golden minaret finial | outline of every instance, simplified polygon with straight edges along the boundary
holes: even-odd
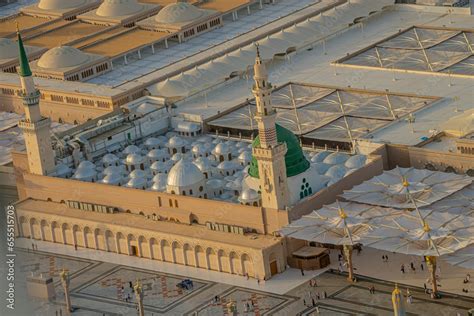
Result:
[[[17,34],[19,34],[20,30],[19,27],[19,23],[17,20],[15,21],[16,29]]]

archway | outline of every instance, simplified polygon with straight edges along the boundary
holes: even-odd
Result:
[[[150,258],[149,247],[147,247],[148,242],[144,236],[139,236],[138,241],[139,251],[140,257]]]
[[[71,228],[70,227],[67,223],[63,223],[62,226],[63,242],[64,244],[73,245],[74,243],[73,233]]]
[[[104,231],[98,228],[97,227],[94,231],[94,236],[96,245],[95,248],[99,250],[103,250],[107,251],[105,240]]]
[[[150,254],[150,258],[152,259],[156,259],[161,260],[161,255],[160,246],[156,239],[154,238],[150,238],[149,242]]]
[[[184,259],[185,265],[194,266],[196,266],[194,251],[190,245],[186,243],[183,247]]]
[[[106,247],[107,251],[113,252],[117,252],[117,246],[115,238],[114,239],[114,234],[109,230],[108,229],[105,233],[105,239]]]
[[[235,252],[231,252],[229,255],[230,270],[232,274],[241,274],[241,264],[239,259],[236,253]]]
[[[128,251],[128,255],[135,256],[140,256],[139,247],[137,240],[137,239],[134,235],[130,234],[127,237]]]
[[[41,240],[41,230],[40,223],[35,218],[31,218],[30,220],[31,230],[32,231],[31,238],[39,240]]]
[[[247,254],[243,254],[241,257],[242,267],[242,274],[247,274],[250,276],[254,276],[253,264],[252,263],[250,258]]]
[[[42,239],[46,241],[52,241],[51,231],[51,227],[47,221],[46,220],[42,220],[40,224],[41,226],[41,230],[43,238]]]
[[[230,273],[231,273],[230,264],[229,259],[224,250],[220,249],[217,254],[218,258],[218,261],[220,269],[219,271]]]
[[[448,166],[445,170],[445,172],[450,173],[454,173],[456,172],[454,168],[452,166]]]
[[[202,247],[200,246],[196,246],[195,249],[195,255],[196,263],[196,267],[202,268],[206,268],[207,270],[206,255]]]
[[[73,228],[73,234],[75,245],[77,245],[79,247],[85,247],[83,235],[83,233],[78,225],[74,225]]]
[[[218,260],[217,253],[211,248],[207,248],[206,251],[206,255],[207,259],[208,269],[218,271],[220,271],[220,268]]]
[[[172,262],[173,258],[172,250],[170,244],[167,240],[162,240],[161,243],[161,247],[162,259],[163,261]]]
[[[55,222],[55,221],[51,223],[51,227],[53,239],[53,242],[59,243],[63,243],[62,232],[60,227],[57,222]]]
[[[30,231],[30,227],[29,223],[25,217],[21,216],[19,219],[20,233],[21,236],[26,237],[30,237],[31,232]]]
[[[85,226],[87,227],[84,227],[84,235],[85,247],[95,249],[95,240],[94,235],[89,227]]]
[[[173,256],[173,261],[174,263],[183,264],[185,263],[184,258],[183,249],[180,243],[176,241],[175,240],[172,244]]]
[[[117,234],[116,232],[116,237],[117,253],[121,254],[125,254],[128,255],[128,243],[124,235],[120,232],[118,232]]]
[[[269,259],[268,261],[269,263],[271,276],[278,274],[279,270],[279,267],[278,262],[274,253],[273,252],[269,255]]]
[[[468,176],[473,177],[474,177],[474,169],[469,169],[466,173]]]

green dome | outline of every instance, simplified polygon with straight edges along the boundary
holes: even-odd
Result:
[[[305,171],[310,168],[310,164],[304,155],[298,139],[292,132],[285,128],[277,124],[276,123],[277,141],[280,143],[286,143],[287,147],[287,152],[285,155],[285,161],[286,171],[287,177],[291,177],[299,174]],[[258,165],[256,158],[252,157],[251,165],[248,172],[250,176],[255,178],[259,178],[259,174]],[[252,144],[252,148],[260,147],[260,139],[258,135]]]

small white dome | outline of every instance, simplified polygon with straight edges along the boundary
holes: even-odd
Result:
[[[160,147],[164,145],[164,143],[163,139],[152,137],[146,140],[144,144],[148,147]]]
[[[145,178],[147,177],[147,173],[144,171],[140,169],[136,169],[130,173],[129,176],[131,178]]]
[[[166,186],[167,181],[167,177],[169,177],[165,174],[158,174],[154,176],[152,180],[155,183],[160,183]]]
[[[195,164],[187,160],[181,160],[175,165],[171,169],[168,176],[167,185],[177,187],[186,187],[194,185],[204,180],[206,178],[203,174]]]
[[[89,56],[76,48],[69,46],[60,46],[52,48],[43,54],[37,63],[38,67],[49,69],[55,69],[72,67],[82,65],[90,60],[90,56]]]
[[[45,10],[61,10],[79,7],[80,6],[86,3],[86,1],[84,0],[40,0],[38,4],[38,8]]]
[[[126,187],[138,189],[141,189],[146,188],[147,184],[147,182],[145,178],[142,178],[138,177],[136,178],[132,178],[127,182]]]
[[[251,189],[246,189],[242,191],[239,197],[239,201],[244,203],[247,202],[251,202],[258,201],[260,198],[260,196],[255,190]]]
[[[241,166],[237,163],[233,161],[222,161],[217,167],[217,169],[222,170],[236,170],[241,168]]]
[[[177,136],[174,136],[170,138],[167,144],[168,147],[173,148],[180,148],[185,146],[186,144],[186,142],[181,138]]]
[[[130,145],[128,146],[123,150],[123,154],[126,154],[141,153],[141,152],[140,148],[134,145]]]
[[[328,151],[322,151],[317,153],[312,156],[311,161],[313,163],[319,163],[324,161],[326,157],[330,155],[332,153]]]
[[[103,172],[104,175],[108,175],[115,174],[122,175],[123,171],[123,168],[118,166],[110,166],[106,168],[105,168]]]
[[[147,157],[150,159],[158,160],[163,159],[169,159],[170,157],[170,156],[169,152],[165,149],[155,149],[148,152]]]
[[[77,169],[91,169],[95,170],[96,167],[95,164],[90,161],[86,160],[85,161],[81,161],[78,166]]]
[[[365,165],[366,161],[367,161],[367,157],[359,154],[360,155],[355,155],[349,158],[345,163],[345,167],[346,167],[350,169],[358,169]]]
[[[166,162],[158,161],[154,162],[150,167],[150,169],[156,172],[161,173],[167,173],[173,166],[174,162],[170,160],[164,161]]]
[[[335,152],[333,153],[332,153],[325,158],[323,162],[328,164],[335,165],[342,164],[346,162],[347,159],[348,161],[349,155],[343,153]]]
[[[330,167],[326,173],[324,174],[327,176],[331,178],[331,180],[337,180],[342,179],[345,175],[347,171],[347,169],[342,165],[335,165],[331,167]]]
[[[144,162],[144,158],[141,155],[134,153],[127,155],[125,163],[128,165],[138,165],[143,163]]]
[[[112,164],[116,163],[119,159],[116,155],[109,153],[102,157],[102,162],[105,164]]]
[[[202,143],[198,143],[192,147],[192,153],[196,155],[201,155],[205,154],[209,152],[207,148]]]
[[[205,11],[199,9],[193,5],[185,2],[179,2],[166,5],[155,17],[155,21],[159,23],[168,24],[190,22],[198,19],[205,15]]]
[[[194,162],[197,167],[202,171],[200,172],[206,172],[212,169],[212,164],[210,160],[204,157],[198,157]]]
[[[218,143],[215,147],[213,151],[212,150],[213,154],[218,155],[225,155],[231,152],[231,150],[229,146],[225,143]]]
[[[212,137],[208,136],[202,136],[198,138],[197,141],[197,142],[204,143],[208,143],[212,142]]]
[[[140,11],[142,7],[136,0],[104,0],[104,2],[100,5],[96,11],[97,16],[110,17],[117,17],[122,16],[131,15]]]
[[[18,56],[18,46],[16,42],[10,39],[4,38],[0,38],[0,60],[4,59],[8,59],[17,58]]]
[[[325,163],[319,162],[321,163],[314,163],[312,164],[312,168],[314,168],[317,172],[318,174],[323,175],[325,174],[332,165],[331,165]]]
[[[77,170],[76,171],[73,176],[74,179],[85,181],[90,181],[96,177],[96,172],[94,169],[90,168],[81,168]]]
[[[252,158],[252,153],[248,151],[242,151],[238,157],[238,160],[243,163],[246,163],[251,162]]]
[[[119,174],[109,174],[105,176],[100,182],[104,184],[114,185],[118,185],[121,184],[123,177]]]
[[[210,190],[215,190],[222,189],[225,185],[224,181],[219,179],[210,179],[212,180],[208,180],[206,184],[207,188],[212,189]]]

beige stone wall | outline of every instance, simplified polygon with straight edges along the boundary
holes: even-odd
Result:
[[[168,234],[146,229],[138,229],[118,223],[101,224],[87,219],[86,215],[83,219],[71,218],[66,214],[45,214],[41,210],[33,211],[23,209],[21,202],[17,205],[18,235],[22,237],[87,248],[127,255],[135,255],[139,257],[195,267],[210,270],[241,275],[247,274],[251,277],[263,279],[271,278],[270,263],[276,260],[279,273],[285,270],[284,244],[277,241],[273,246],[261,249],[240,246],[235,244],[231,245],[207,240],[201,236],[188,236]],[[78,210],[74,212],[82,212]]]
[[[468,154],[435,151],[422,148],[410,147],[408,149],[410,160],[410,165],[416,168],[423,169],[423,168],[434,169],[445,172],[446,171],[460,173],[474,172],[474,159],[472,155]]]
[[[401,167],[410,167],[411,165],[410,157],[409,153],[408,146],[404,145],[399,145],[387,144],[388,166],[388,170],[393,169],[398,166]]]

